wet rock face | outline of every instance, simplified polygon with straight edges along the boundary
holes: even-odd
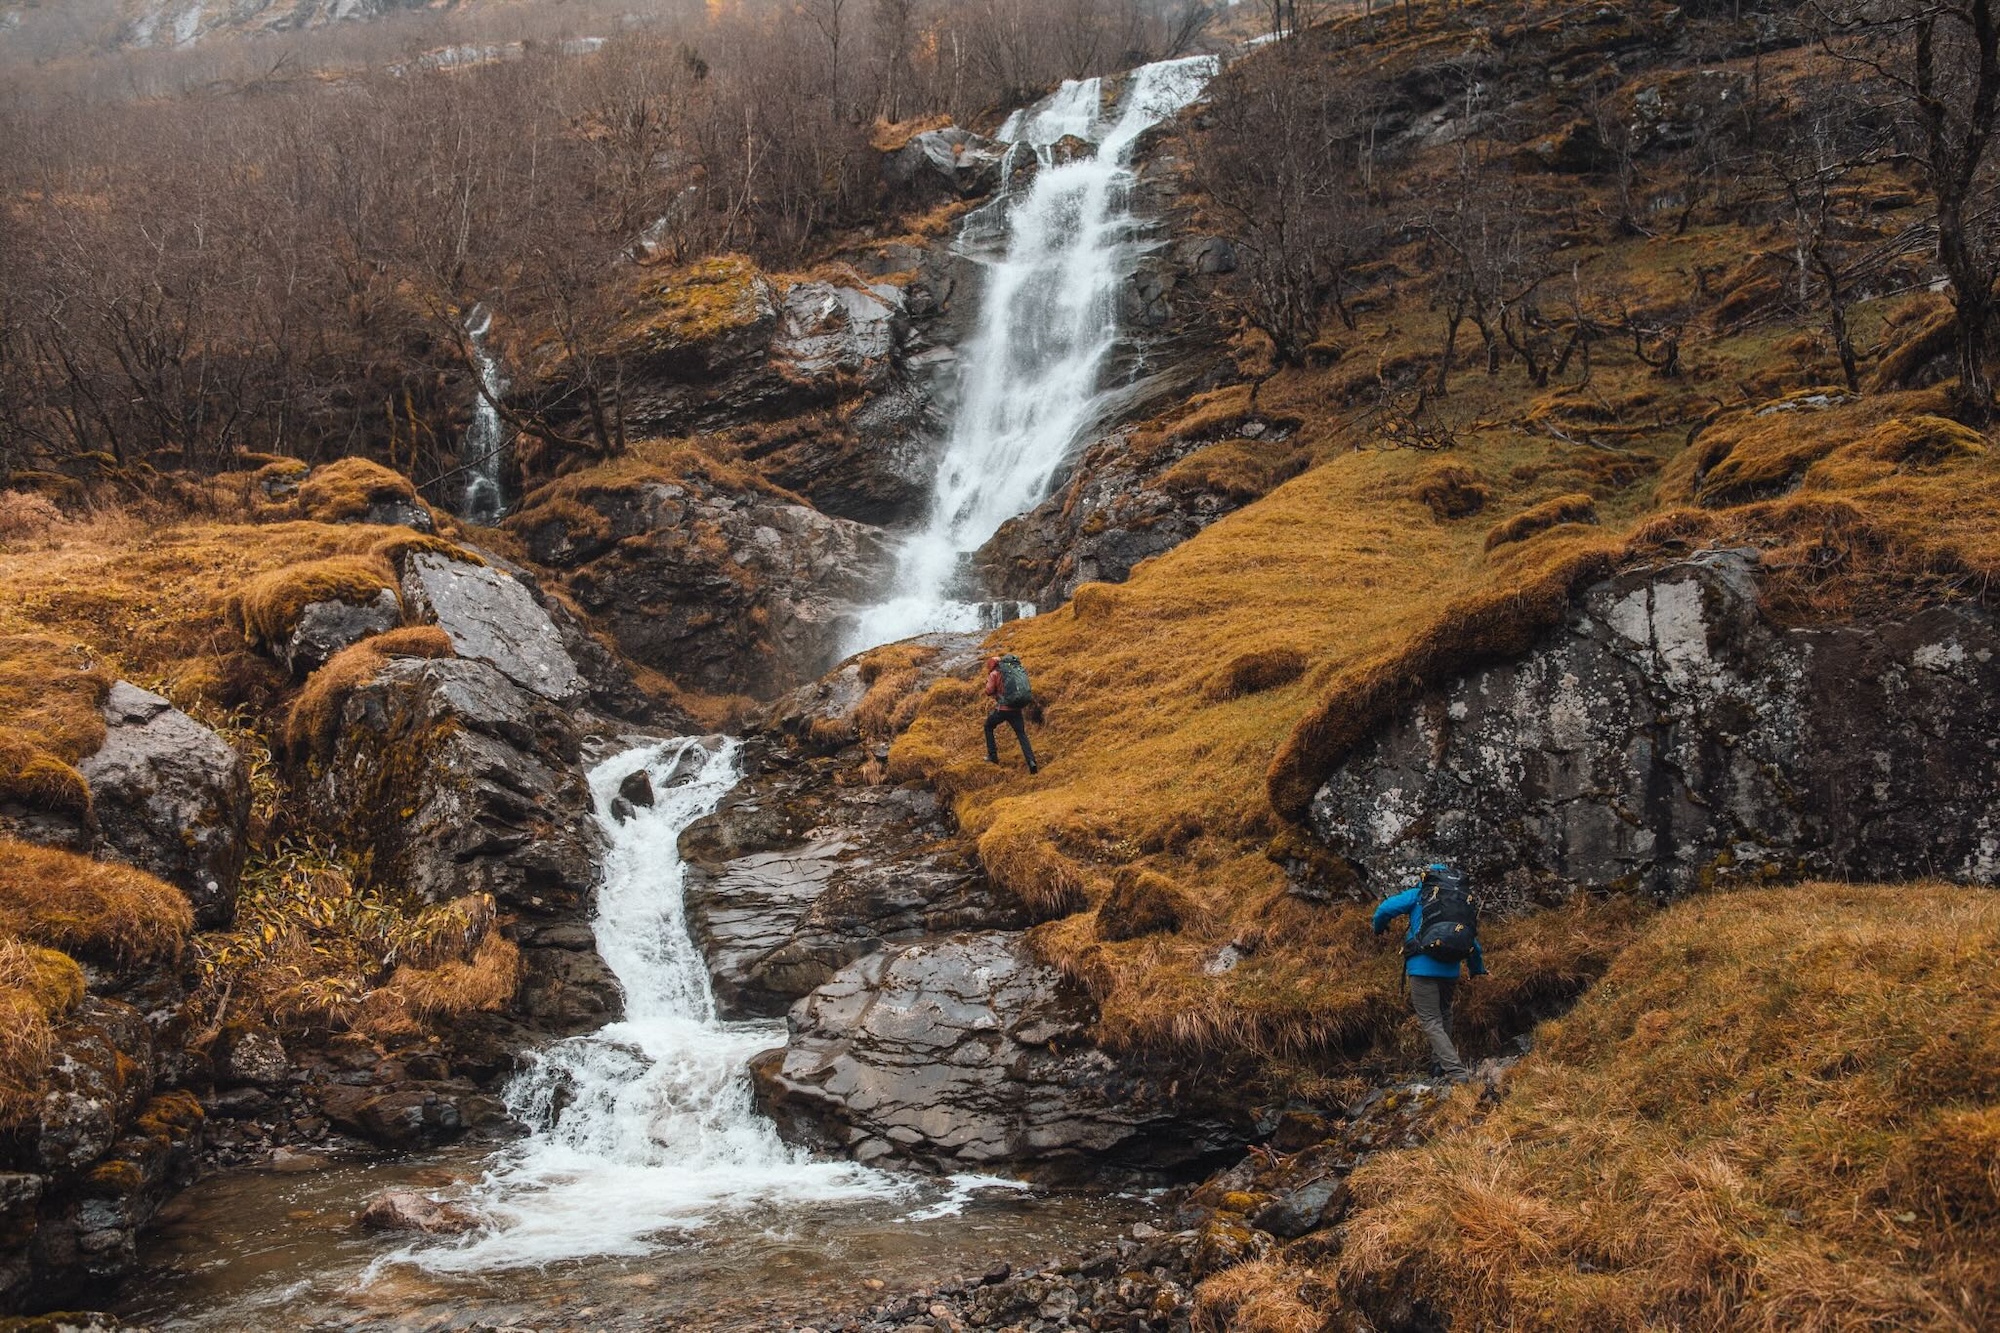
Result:
[[[952,125],[914,135],[904,146],[883,158],[883,179],[904,206],[922,208],[954,199],[982,197],[1000,187],[1009,146]],[[1033,154],[1022,154],[1022,170],[1032,170]]]
[[[56,1055],[39,1114],[0,1145],[0,1313],[57,1305],[103,1289],[136,1261],[136,1237],[173,1187],[186,1183],[201,1139],[202,1113],[186,1092],[160,1091],[161,1061],[147,1020],[132,1006],[98,996],[86,996],[53,1034]]]
[[[372,601],[358,605],[337,599],[308,604],[300,614],[296,627],[284,642],[273,646],[273,653],[295,677],[303,678],[346,647],[399,626],[403,610],[394,590],[382,589]]]
[[[475,892],[489,892],[510,908],[536,917],[581,911],[594,885],[600,839],[579,767],[582,735],[577,719],[483,661],[397,659],[350,695],[343,709],[340,743],[330,763],[309,783],[315,821],[350,847],[370,849],[372,876],[431,903]]]
[[[1524,657],[1454,680],[1407,711],[1353,753],[1316,796],[1312,827],[1364,871],[1371,891],[1396,883],[1431,859],[1456,860],[1503,896],[1522,902],[1570,884],[1683,892],[1705,883],[1813,876],[1888,880],[1933,875],[1990,883],[2000,868],[2000,636],[1987,614],[1964,606],[1937,607],[1903,620],[1842,627],[1782,629],[1759,612],[1754,565],[1742,554],[1721,552],[1667,568],[1624,575],[1587,591],[1567,624]]]
[[[471,565],[436,553],[418,553],[406,561],[402,579],[405,598],[416,618],[436,623],[449,637],[458,656],[492,665],[516,685],[558,705],[580,702],[587,685],[565,648],[557,628],[526,587],[509,574],[491,567]]]
[[[996,890],[952,836],[947,816],[934,794],[925,789],[836,784],[839,760],[823,759],[752,776],[711,815],[683,834],[687,913],[691,931],[704,952],[719,1006],[725,1017],[776,1016],[854,961],[892,941],[969,929],[1023,929],[1029,922],[1017,902]]]
[[[889,568],[890,550],[879,531],[756,491],[734,489],[693,477],[678,482],[652,481],[591,497],[606,523],[602,533],[577,531],[559,518],[522,523],[517,529],[535,559],[560,571],[571,594],[611,633],[626,656],[706,691],[770,697],[820,672],[832,660],[858,607],[872,600]]]
[[[102,706],[107,729],[104,745],[77,766],[90,784],[103,853],[150,872],[184,890],[194,908],[198,927],[216,928],[231,921],[244,854],[250,799],[247,775],[240,757],[226,742],[161,697],[122,681],[115,683]]]
[[[799,1003],[790,1016],[790,1044],[752,1063],[759,1102],[791,1136],[850,1153],[862,1162],[899,1157],[943,1171],[1005,1166],[1050,1178],[1171,1170],[1231,1141],[1226,1130],[1191,1119],[1165,1082],[1121,1066],[1087,1040],[1096,1012],[1086,996],[1049,967],[1030,958],[1017,933],[988,931],[891,946],[857,961]]]

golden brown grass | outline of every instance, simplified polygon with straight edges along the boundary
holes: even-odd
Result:
[[[1598,520],[1594,498],[1587,493],[1578,492],[1562,495],[1523,510],[1491,528],[1485,538],[1485,549],[1491,551],[1503,546],[1524,541],[1551,529],[1570,524],[1596,524]]]
[[[211,521],[150,523],[114,514],[74,523],[23,549],[0,549],[0,639],[29,638],[44,641],[23,668],[29,681],[88,666],[108,680],[122,677],[164,694],[184,708],[205,704],[219,714],[242,704],[245,681],[272,669],[248,653],[229,613],[233,593],[287,568],[336,558],[393,564],[408,548],[441,549],[469,561],[471,553],[416,533],[365,525],[282,522],[253,525]],[[0,706],[0,729],[8,729],[16,712]]]
[[[2000,1320],[2000,987],[1989,961],[2000,944],[2000,894],[1943,884],[1879,888],[1813,884],[1698,897],[1658,917],[1566,1019],[1544,1026],[1539,1051],[1513,1074],[1503,1103],[1483,1120],[1367,1164],[1351,1178],[1359,1210],[1343,1229],[1342,1283],[1422,1300],[1458,1327],[1766,1330],[1981,1329]]]
[[[1457,464],[1437,464],[1417,476],[1413,489],[1413,498],[1427,506],[1439,523],[1466,517],[1481,511],[1491,497],[1492,492],[1471,469]]]
[[[366,458],[350,457],[317,468],[300,484],[295,503],[301,518],[324,523],[345,523],[364,518],[372,506],[400,502],[426,509],[408,478]]]
[[[102,746],[106,726],[99,710],[112,682],[73,647],[41,634],[0,636],[0,801],[9,800],[46,810],[85,814],[91,805],[88,784],[73,765]]]
[[[766,313],[762,297],[769,283],[751,260],[735,254],[713,257],[668,273],[646,270],[615,341],[631,349],[676,350],[698,347],[728,333],[751,326]]]
[[[373,678],[393,657],[444,658],[454,655],[450,637],[436,625],[408,626],[366,639],[341,651],[312,674],[292,703],[284,728],[285,750],[292,759],[324,761],[330,755],[338,736],[342,709],[352,691]]]
[[[345,860],[312,843],[288,843],[253,859],[245,869],[235,925],[230,930],[197,937],[195,1007],[209,1014],[212,1034],[229,1022],[327,1028],[356,1027],[379,1036],[410,1036],[469,1013],[505,1007],[519,980],[519,951],[501,933],[493,898],[479,893],[429,907],[376,887],[361,886]]]
[[[0,1128],[15,1125],[33,1110],[46,1086],[46,1073],[52,1049],[51,1026],[73,1008],[84,992],[84,979],[76,963],[62,953],[0,936]]]
[[[397,589],[396,573],[385,558],[371,554],[363,556],[342,556],[281,567],[258,575],[232,594],[227,603],[230,620],[241,627],[247,640],[253,643],[281,643],[291,634],[306,606],[316,602],[341,601],[358,605],[373,601],[383,591]]]
[[[140,870],[14,839],[0,839],[0,934],[90,960],[118,967],[176,959],[192,925],[191,907],[178,889]]]

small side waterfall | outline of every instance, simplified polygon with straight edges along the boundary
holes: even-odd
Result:
[[[968,597],[961,585],[963,562],[1007,520],[1042,500],[1059,468],[1103,419],[1113,397],[1102,370],[1118,336],[1118,291],[1138,261],[1137,224],[1129,206],[1133,151],[1141,133],[1198,97],[1218,65],[1205,56],[1147,65],[1130,73],[1114,119],[1104,117],[1102,80],[1070,81],[1038,106],[1010,117],[1000,135],[1041,160],[1027,191],[998,203],[1005,212],[1005,251],[986,267],[978,329],[961,350],[958,400],[924,526],[905,540],[890,597],[861,615],[849,651],[926,632],[982,629],[1006,612]],[[1068,137],[1096,144],[1096,152],[1062,160],[1057,146]]]
[[[465,478],[459,514],[469,522],[484,526],[495,522],[506,513],[501,479],[505,446],[505,429],[496,405],[509,387],[496,358],[488,351],[485,340],[492,327],[492,313],[483,303],[475,306],[464,325],[476,366],[481,390],[475,397],[473,418],[461,444],[461,462]]]
[[[736,741],[696,738],[664,742],[615,756],[589,774],[595,809],[610,841],[594,927],[600,953],[620,982],[627,1003],[625,1020],[545,1048],[508,1089],[509,1109],[533,1131],[503,1152],[469,1200],[490,1222],[459,1245],[419,1246],[391,1257],[436,1272],[465,1273],[601,1255],[645,1255],[661,1233],[699,1229],[719,1216],[779,1204],[809,1204],[892,1196],[903,1188],[890,1178],[850,1162],[819,1161],[784,1144],[754,1108],[745,1064],[753,1054],[784,1042],[785,1023],[719,1021],[706,967],[686,928],[680,833],[715,807],[738,779]],[[640,769],[648,773],[657,801],[620,822],[607,813],[621,783]]]

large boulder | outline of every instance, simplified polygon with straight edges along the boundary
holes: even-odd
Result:
[[[584,733],[579,719],[484,660],[397,658],[351,692],[343,703],[337,747],[327,763],[306,777],[311,819],[345,845],[367,854],[371,877],[426,902],[445,902],[468,893],[489,892],[511,909],[539,917],[583,911],[594,885],[601,840],[579,765]]]
[[[159,696],[120,680],[112,686],[102,707],[107,730],[103,746],[77,766],[90,784],[103,852],[145,870],[183,889],[195,910],[197,925],[210,928],[227,925],[233,916],[238,881],[245,854],[250,798],[248,779],[242,759],[228,743]]]
[[[484,662],[496,668],[514,684],[560,706],[578,703],[588,689],[555,624],[522,583],[506,572],[489,566],[468,564],[437,553],[418,553],[405,561],[402,578],[404,597],[416,618],[436,623],[448,636],[458,657]]]
[[[898,1158],[943,1171],[1007,1168],[1047,1179],[1170,1172],[1232,1142],[1225,1126],[1190,1115],[1177,1081],[1120,1063],[1089,1041],[1096,1011],[1079,987],[1031,956],[1017,933],[987,931],[888,947],[855,962],[799,1003],[790,1016],[790,1044],[752,1062],[758,1100],[788,1135],[870,1161]]]
[[[1805,878],[1897,880],[1931,875],[1987,883],[2000,873],[2000,745],[2000,635],[1986,612],[1959,604],[1853,625],[1787,628],[1761,611],[1754,554],[1725,552],[1619,576],[1585,592],[1567,623],[1522,657],[1445,682],[1383,724],[1321,787],[1311,809],[1311,826],[1360,870],[1370,892],[1394,885],[1432,859],[1459,861],[1501,899],[1521,903],[1578,886],[1644,889],[1666,895],[1712,884]]]
[[[949,813],[924,787],[840,783],[838,761],[822,759],[753,774],[714,813],[691,827],[682,838],[688,925],[706,958],[719,1007],[726,1017],[776,1016],[852,962],[890,942],[958,930],[1025,927],[1029,922],[1020,904],[987,880],[967,848],[952,838]]]
[[[0,1314],[54,1306],[102,1291],[136,1263],[136,1238],[172,1189],[191,1179],[204,1121],[198,1103],[184,1091],[161,1091],[161,1056],[146,1018],[130,1005],[95,995],[85,997],[51,1034],[56,1056],[38,1114],[0,1140]]]
[[[540,505],[531,497],[507,523],[539,563],[558,571],[573,598],[611,633],[623,654],[697,689],[767,698],[816,675],[834,660],[857,611],[877,596],[892,559],[885,536],[873,528],[828,516],[761,486],[734,483],[725,473],[686,469],[577,488],[567,503]]]
[[[926,207],[950,200],[981,197],[1001,187],[1010,146],[950,125],[913,135],[901,147],[883,157],[883,177],[890,188],[905,206]],[[1036,161],[1032,153],[1018,155],[1023,175],[1031,173]]]

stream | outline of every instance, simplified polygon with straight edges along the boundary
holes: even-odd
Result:
[[[120,1314],[152,1328],[230,1331],[274,1328],[399,1330],[584,1324],[596,1328],[788,1326],[1004,1263],[1024,1265],[1108,1239],[1153,1211],[1147,1197],[1043,1193],[1000,1178],[899,1175],[814,1156],[785,1144],[753,1107],[746,1065],[751,1055],[784,1042],[783,1022],[719,1020],[706,969],[685,925],[678,840],[683,829],[712,810],[739,777],[734,740],[688,737],[624,752],[590,772],[594,807],[609,839],[595,928],[599,950],[627,995],[624,1020],[544,1048],[506,1090],[510,1111],[530,1132],[497,1149],[466,1145],[429,1154],[288,1160],[288,1170],[220,1174],[180,1195],[162,1215]],[[462,1236],[411,1240],[360,1230],[354,1219],[370,1198],[388,1188],[412,1189],[471,1208],[482,1224]],[[620,822],[609,813],[622,781],[643,768],[658,798]]]

